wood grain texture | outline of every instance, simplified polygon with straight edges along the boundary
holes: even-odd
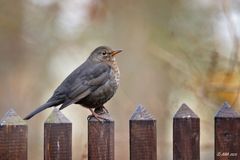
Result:
[[[114,160],[114,122],[109,116],[105,116],[105,117],[109,117],[109,120],[105,120],[101,122],[97,120],[94,118],[89,119],[88,122],[88,160]]]
[[[10,109],[4,116],[1,120],[0,123],[0,159],[3,160],[27,160],[27,126],[25,122],[19,117],[13,109]]]
[[[56,109],[54,109],[54,110],[45,122],[44,125],[44,160],[71,160],[72,158],[72,124],[61,112]]]
[[[233,110],[229,104],[225,103],[224,103],[223,107],[218,111],[215,117],[215,160],[240,160],[240,117],[239,113]]]
[[[184,103],[176,113],[173,119],[173,160],[199,160],[200,158],[200,121],[197,115],[185,104]]]
[[[156,120],[152,118],[152,116],[148,113],[144,107],[140,106],[138,106],[136,110],[133,114],[129,122],[130,124],[130,152],[130,160],[156,160],[157,158],[157,146],[156,125]]]

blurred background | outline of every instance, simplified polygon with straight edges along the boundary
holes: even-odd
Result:
[[[113,48],[122,48],[125,52],[117,57],[121,73],[121,83],[116,95],[106,105],[115,121],[115,138],[116,142],[115,153],[117,160],[129,158],[128,120],[138,104],[143,104],[152,115],[157,119],[158,141],[158,159],[172,160],[172,118],[182,103],[186,103],[201,119],[201,159],[213,159],[214,128],[213,124],[214,116],[224,101],[228,101],[236,111],[240,111],[239,100],[240,83],[239,64],[240,10],[240,1],[228,0],[152,0],[148,1],[142,0],[135,1],[131,0],[112,1],[108,0],[10,0],[0,0],[0,117],[10,108],[14,108],[21,118],[46,101],[52,94],[54,90],[66,76],[86,59],[92,50],[101,45],[107,45]],[[87,116],[91,113],[86,109],[77,105],[72,105],[62,111],[73,123],[73,159],[87,159]],[[43,124],[52,109],[48,109],[27,122],[29,126],[29,159],[39,160],[43,159]]]

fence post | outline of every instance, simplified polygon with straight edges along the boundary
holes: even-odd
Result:
[[[180,108],[176,113],[173,118],[173,160],[199,160],[200,158],[200,147],[199,143],[200,139],[200,122],[199,118],[186,104],[182,104]]]
[[[114,122],[108,113],[104,115],[100,115],[105,117],[110,120],[108,120],[98,121],[96,118],[92,117],[88,120],[88,160],[114,160]]]
[[[0,159],[5,160],[27,160],[27,126],[24,120],[19,116],[17,114],[13,109],[10,109],[4,116],[1,120],[0,123]]]
[[[157,158],[157,146],[156,125],[156,121],[146,110],[143,106],[139,105],[140,106],[137,106],[136,110],[133,114],[129,122],[130,124],[130,160],[156,160]]]
[[[47,119],[44,124],[44,160],[71,160],[72,158],[72,124],[56,107]]]
[[[222,108],[218,111],[215,117],[215,160],[239,160],[240,158],[240,116],[238,112],[234,111],[228,103],[224,103]]]

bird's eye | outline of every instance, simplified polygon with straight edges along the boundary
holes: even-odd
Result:
[[[103,53],[102,51],[102,55],[106,55],[106,54],[105,50]]]

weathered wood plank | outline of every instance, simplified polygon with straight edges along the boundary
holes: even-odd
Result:
[[[44,160],[71,160],[72,158],[72,124],[56,107],[45,122],[44,125]]]
[[[200,121],[198,116],[185,104],[183,104],[177,112],[173,118],[173,160],[199,160],[200,158]]]
[[[1,120],[0,123],[0,159],[3,160],[27,160],[27,126],[24,120],[19,116],[17,114],[13,109],[10,109],[4,116]]]
[[[133,114],[129,122],[130,124],[130,160],[156,160],[157,158],[157,150],[156,121],[146,110],[143,106],[139,105],[136,110]]]
[[[100,115],[105,117],[109,120],[106,120],[100,121],[93,117],[91,117],[88,121],[88,160],[114,160],[114,122],[108,113],[104,115]]]
[[[240,160],[240,116],[238,112],[234,111],[228,103],[224,103],[222,107],[217,113],[215,117],[215,160]]]

